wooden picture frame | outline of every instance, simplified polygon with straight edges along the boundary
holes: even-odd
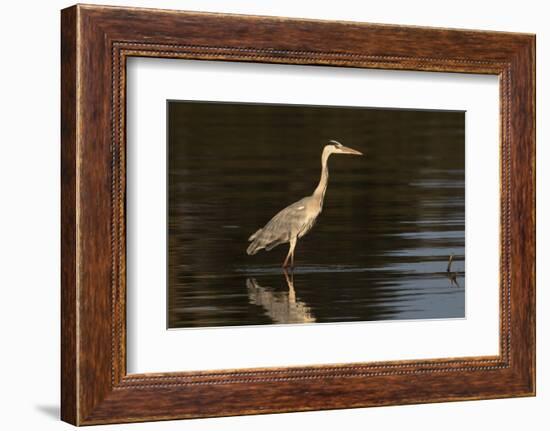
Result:
[[[62,10],[61,42],[62,172],[62,235],[61,416],[64,421],[78,425],[330,409],[525,396],[535,395],[535,35],[480,31],[459,30],[158,10],[78,5]],[[402,70],[455,72],[499,75],[500,81],[501,216],[500,230],[500,354],[496,356],[237,370],[146,374],[126,374],[125,193],[125,123],[126,59],[133,56],[313,65]]]

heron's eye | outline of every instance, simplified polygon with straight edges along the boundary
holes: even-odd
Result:
[[[340,144],[336,144],[337,149],[338,148],[341,148],[343,146]]]

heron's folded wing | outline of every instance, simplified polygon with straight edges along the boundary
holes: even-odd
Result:
[[[305,209],[305,205],[301,200],[290,205],[279,212],[270,220],[262,230],[262,234],[268,234],[274,238],[279,238],[284,240],[288,240],[293,232],[298,232],[302,226],[306,223],[307,215]]]
[[[248,239],[249,242],[254,240],[262,231],[262,229],[258,229],[255,233],[251,235]]]
[[[252,253],[262,248],[270,250],[280,244],[289,241],[292,235],[296,235],[307,221],[307,216],[305,210],[306,206],[303,199],[290,205],[279,212],[261,229],[250,238],[254,241],[249,248]]]

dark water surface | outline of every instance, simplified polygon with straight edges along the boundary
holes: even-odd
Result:
[[[395,110],[381,109],[183,102],[170,101],[168,105],[169,120],[168,201],[168,324],[169,328],[296,323],[368,321],[394,319],[460,318],[465,316],[464,256],[465,234],[465,164],[464,137],[465,117],[463,112]],[[280,268],[288,250],[287,243],[250,257],[246,253],[248,237],[286,206],[312,193],[320,178],[322,148],[330,138],[363,152],[365,156],[332,155],[329,160],[330,176],[322,213],[311,231],[297,243],[295,272],[286,274]],[[454,259],[451,274],[446,272],[448,258],[453,253]]]

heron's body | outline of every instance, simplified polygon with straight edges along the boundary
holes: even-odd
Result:
[[[293,266],[294,250],[297,240],[310,231],[322,211],[324,198],[328,182],[328,159],[331,154],[351,154],[362,155],[357,151],[346,147],[335,141],[331,141],[331,144],[325,146],[322,153],[322,169],[320,181],[313,194],[302,199],[288,206],[279,212],[263,227],[250,236],[251,243],[247,250],[248,255],[253,255],[262,249],[269,251],[278,245],[289,242],[290,246],[288,254],[283,264],[285,267],[290,259]]]

